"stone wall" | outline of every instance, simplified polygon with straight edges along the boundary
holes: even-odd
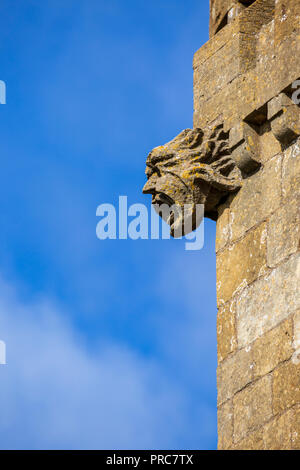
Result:
[[[300,259],[299,255],[300,227],[300,108],[292,99],[293,82],[300,78],[300,0],[259,0],[247,2],[211,0],[211,39],[194,56],[194,127],[211,126],[222,122],[229,133],[232,151],[237,159],[245,159],[245,167],[249,172],[240,191],[227,199],[219,209],[216,244],[217,260],[217,293],[218,313],[217,324],[218,346],[218,421],[219,449],[300,449]],[[233,18],[220,26],[220,20],[233,8],[239,8]],[[254,159],[259,166],[249,169],[248,162]]]
[[[220,209],[220,216],[217,223],[217,279],[218,315],[217,324],[218,346],[218,393],[219,449],[300,449],[300,259],[299,255],[300,211],[299,179],[300,171],[300,138],[286,150],[269,157],[260,171],[250,178],[239,193]]]
[[[254,0],[210,0],[210,38],[220,30],[227,24],[233,21],[241,12],[244,9],[256,1]]]

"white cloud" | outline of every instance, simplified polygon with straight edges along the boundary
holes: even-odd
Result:
[[[0,394],[0,425],[1,447],[5,449],[70,448],[181,448],[187,447],[190,441],[192,447],[200,439],[201,433],[193,438],[193,423],[189,422],[189,398],[181,385],[170,379],[158,361],[143,357],[124,346],[104,341],[98,351],[91,351],[83,339],[65,319],[63,311],[46,299],[28,303],[21,300],[13,287],[0,280],[0,336],[7,344],[7,366],[0,366],[1,381]],[[206,434],[207,443],[213,434],[213,412],[199,403],[192,412],[195,419],[205,420],[206,424],[202,431]]]

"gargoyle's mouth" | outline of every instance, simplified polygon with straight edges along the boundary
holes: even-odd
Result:
[[[175,202],[172,200],[173,199],[164,193],[157,193],[153,195],[152,204],[158,206],[158,210],[156,210],[162,218],[171,228],[174,224],[176,217],[174,210],[169,210],[170,208],[174,206],[175,208]]]

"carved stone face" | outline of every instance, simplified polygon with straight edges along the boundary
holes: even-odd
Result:
[[[196,209],[199,204],[205,204],[205,212],[208,217],[214,218],[216,208],[223,196],[238,189],[241,185],[241,174],[230,156],[227,144],[226,135],[220,126],[210,131],[210,138],[205,138],[202,129],[185,130],[170,142],[160,147],[155,148],[148,156],[146,164],[146,175],[148,180],[143,189],[143,194],[152,194],[152,203],[163,218],[170,226],[171,235],[175,237],[184,235],[193,230],[201,223]],[[168,212],[160,209],[166,207],[174,209]]]
[[[179,236],[185,233],[183,219],[192,216],[193,198],[191,190],[179,176],[172,172],[172,170],[166,171],[162,168],[156,167],[154,169],[147,167],[146,173],[148,180],[143,189],[143,194],[152,194],[152,203],[159,214],[170,226],[170,232],[173,237]],[[190,214],[187,213],[189,210]]]

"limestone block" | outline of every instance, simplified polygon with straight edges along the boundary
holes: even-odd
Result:
[[[254,367],[253,369],[255,378],[266,375],[274,369],[279,364],[291,358],[293,351],[292,342],[293,344],[293,324],[291,318],[282,323],[277,327],[268,332],[254,342],[252,349],[253,361]]]
[[[226,206],[228,205],[222,205],[218,210],[218,216],[216,228],[216,252],[217,252],[221,249],[228,243],[230,234],[229,219],[230,211],[229,207]]]
[[[234,440],[242,438],[248,433],[263,425],[266,422],[272,417],[272,403],[271,382],[271,378],[269,375],[264,377],[257,382],[241,391],[235,395],[233,400],[234,408]]]
[[[256,106],[261,106],[265,104],[291,85],[300,75],[300,47],[299,34],[294,33],[274,46],[271,39],[270,40],[269,49],[265,51],[265,54],[259,55],[256,67],[257,80],[256,85],[257,90],[256,93],[257,99]]]
[[[208,99],[222,89],[236,77],[238,76],[240,68],[239,51],[240,44],[238,36],[232,36],[231,40],[226,43],[221,49],[219,49],[204,62],[195,69],[195,82],[199,85],[201,92],[201,97]]]
[[[226,202],[218,206],[218,215],[216,227],[216,253],[221,250],[229,243],[231,236],[231,231],[229,222],[230,220],[230,209],[231,203],[234,198],[236,194],[234,193],[227,197]]]
[[[234,355],[229,357],[218,366],[217,376],[218,382],[218,403],[221,404],[233,396],[237,392],[243,388],[253,380],[253,365],[251,347],[237,351]]]
[[[242,120],[246,120],[246,117],[252,113],[256,109],[257,97],[257,84],[258,78],[255,68],[247,72],[240,75],[235,81],[230,84],[230,88],[227,90],[231,93],[230,104],[225,107],[224,114],[224,127],[228,126],[229,129],[240,123]],[[232,100],[233,95],[236,99]]]
[[[274,55],[274,45],[275,47],[274,38],[274,18],[272,21],[262,27],[256,37],[257,41],[255,46],[256,52],[256,60],[257,58],[256,68],[261,69],[266,69],[272,66],[269,60],[271,55]],[[274,56],[273,60],[276,58]]]
[[[255,67],[257,62],[257,35],[261,29],[273,19],[274,11],[274,6],[275,0],[257,0],[252,6],[244,11],[238,18],[240,35],[240,67],[241,73],[245,73],[248,70]]]
[[[241,13],[244,13],[245,9],[255,3],[255,0],[210,0],[210,37],[212,38],[216,33],[220,34],[219,31],[223,31],[222,27],[236,19]],[[250,19],[253,18],[253,23],[257,22],[258,18],[261,19],[263,15],[258,15],[258,14],[262,8],[264,13],[267,11],[261,7],[268,5],[273,3],[268,0],[257,0],[258,6],[254,5],[251,9]]]
[[[300,257],[296,254],[269,274],[259,279],[248,288],[241,292],[236,301],[237,319],[237,338],[239,347],[244,347],[276,326],[300,308],[300,291],[299,287],[300,265]]]
[[[262,27],[273,19],[274,13],[275,0],[256,0],[249,8],[245,9],[239,17],[239,25],[241,33],[256,34]]]
[[[279,114],[280,114],[294,103],[292,101],[285,93],[280,93],[280,94],[271,99],[268,103],[268,120],[270,120],[277,116]]]
[[[218,444],[218,450],[224,450],[228,449],[232,446],[233,436],[233,408],[232,401],[228,401],[218,408],[218,437],[219,435]]]
[[[289,411],[282,415],[277,417],[268,423],[264,427],[263,432],[264,450],[291,450],[291,418],[292,413]]]
[[[203,126],[217,118],[223,116],[225,128],[234,126],[255,110],[261,107],[292,84],[300,75],[299,7],[299,0],[295,0],[295,5],[291,7],[292,2],[288,2],[287,10],[292,10],[287,13],[287,17],[278,13],[274,21],[275,0],[258,0],[238,16],[236,20],[226,26],[195,54],[194,63],[194,126]],[[283,30],[289,24],[287,37],[283,35],[278,41],[278,32]],[[293,118],[289,115],[286,123],[298,129]],[[274,123],[275,133],[279,132],[277,128],[280,123]],[[287,6],[283,2],[279,9],[277,2],[277,12],[282,7]]]
[[[233,450],[264,450],[263,433],[261,429],[258,430],[251,433],[245,438],[238,442],[233,448]]]
[[[224,121],[224,126],[226,131],[229,131],[224,113],[229,114],[229,109],[236,118],[236,112],[234,108],[237,106],[235,101],[232,101],[232,93],[238,93],[239,85],[240,81],[238,76],[234,81],[222,89],[214,93],[210,98],[206,98],[203,94],[201,85],[194,85],[194,127],[204,127],[217,120]],[[195,70],[195,77],[197,73]],[[205,114],[203,111],[205,108]]]
[[[235,302],[228,302],[225,307],[219,309],[217,317],[217,332],[218,354],[218,362],[223,361],[227,356],[235,351],[237,347],[236,329],[235,318]]]
[[[194,70],[200,65],[207,61],[213,55],[219,50],[225,46],[228,42],[232,41],[232,37],[237,34],[239,30],[238,25],[235,23],[226,28],[222,29],[217,35],[212,38],[207,42],[199,49],[195,52],[193,62],[193,68]]]
[[[300,109],[297,105],[293,104],[294,105],[282,106],[280,114],[276,115],[271,121],[271,126],[273,134],[282,145],[286,146],[300,136]],[[269,109],[272,108],[272,99],[270,103]]]
[[[251,113],[255,109],[257,99],[256,95],[257,89],[256,83],[258,79],[256,72],[252,70],[246,74],[239,75],[232,81],[222,88],[216,91],[208,98],[203,94],[201,84],[198,79],[197,72],[195,70],[194,87],[194,127],[204,127],[217,120],[217,123],[224,121],[224,130],[228,131]],[[205,114],[203,111],[205,108]],[[235,99],[232,98],[234,95]]]
[[[260,155],[259,155],[261,163],[265,163],[273,157],[281,153],[281,146],[279,142],[275,137],[272,131],[270,130],[265,130],[260,137]]]
[[[273,373],[273,402],[274,414],[282,412],[291,407],[300,403],[300,363],[296,364],[291,361],[282,365],[277,369]]]
[[[210,3],[210,37],[214,36],[216,33],[227,13],[233,5],[234,5],[238,2],[235,0],[211,0]]]
[[[300,183],[300,138],[295,143],[285,151],[283,160],[282,169],[282,189],[284,198],[292,198],[299,193]]]
[[[260,148],[259,135],[248,123],[242,121],[230,130],[229,137],[229,144],[232,153],[232,157],[236,162],[238,166],[242,171],[245,174],[251,173],[255,170],[259,168],[260,164],[258,157],[260,152]]]
[[[299,0],[285,1],[287,0],[277,0],[275,6],[275,37],[276,43],[280,43],[284,38],[289,37],[292,33],[296,31],[299,33],[300,29],[300,4]]]
[[[257,104],[257,94],[256,90],[260,80],[260,71],[253,71],[257,62],[256,57],[256,35],[262,26],[271,20],[273,12],[272,5],[275,0],[257,0],[252,6],[239,15],[238,19],[225,27],[196,53],[194,57],[194,127],[203,127],[224,113],[224,124],[226,129],[226,121],[228,120],[228,128],[236,124],[255,109]],[[205,106],[205,113],[202,112]]]
[[[241,240],[230,246],[217,254],[217,293],[218,305],[222,305],[232,298],[235,292],[251,283],[260,275],[265,272],[266,264],[266,224],[262,224],[250,232]]]
[[[293,335],[294,333],[293,340],[293,345],[294,353],[292,359],[293,363],[296,364],[300,363],[300,310],[294,315],[293,330]]]
[[[300,198],[288,202],[277,210],[271,217],[268,224],[267,233],[267,262],[269,267],[274,267],[286,258],[297,251],[299,247],[300,237]]]
[[[300,405],[298,405],[291,410],[291,433],[292,449],[296,450],[300,450]]]
[[[260,171],[249,178],[245,180],[242,188],[233,200],[231,205],[230,220],[232,235],[232,240],[235,240],[245,234],[244,233],[257,224],[263,221],[278,208],[281,202],[281,154],[268,161]]]
[[[228,11],[228,15],[227,18],[228,24],[232,23],[240,14],[245,8],[245,6],[240,3],[234,6]]]

